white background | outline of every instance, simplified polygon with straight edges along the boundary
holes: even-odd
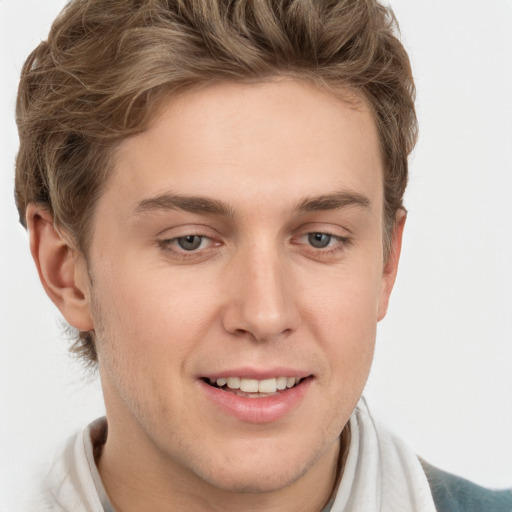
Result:
[[[403,39],[412,59],[418,91],[418,111],[421,132],[419,143],[411,159],[411,177],[406,202],[409,211],[400,272],[388,317],[380,324],[376,357],[366,394],[373,409],[423,457],[435,464],[488,486],[512,486],[512,67],[512,0],[395,0],[391,2],[401,26]],[[36,466],[47,464],[56,447],[73,432],[103,412],[98,381],[88,382],[79,363],[68,357],[57,312],[43,293],[30,258],[26,234],[18,223],[12,195],[14,158],[18,144],[13,114],[18,75],[24,58],[47,32],[52,19],[64,4],[63,0],[0,0],[1,73],[0,86],[0,375],[0,510],[16,510],[17,498],[29,488]]]

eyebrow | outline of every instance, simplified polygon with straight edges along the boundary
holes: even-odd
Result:
[[[181,210],[192,213],[222,216],[225,217],[232,217],[234,213],[232,208],[223,201],[197,196],[186,196],[174,194],[163,194],[156,197],[143,200],[137,205],[134,212],[136,215],[161,211],[174,210]]]
[[[323,211],[339,209],[351,206],[358,206],[364,208],[370,208],[371,202],[368,197],[357,192],[349,191],[340,191],[335,193],[316,196],[318,197],[306,198],[300,202],[296,209],[300,213],[305,213],[319,211]]]
[[[134,215],[172,210],[183,210],[191,213],[213,215],[225,217],[234,217],[234,211],[232,207],[223,201],[213,199],[200,196],[187,196],[175,194],[163,194],[156,197],[142,200],[137,206],[134,211]],[[303,199],[294,210],[300,213],[305,213],[317,211],[325,211],[339,209],[351,206],[357,206],[365,208],[369,208],[371,203],[367,197],[359,193],[350,191],[341,191],[330,194],[326,194],[314,197]]]

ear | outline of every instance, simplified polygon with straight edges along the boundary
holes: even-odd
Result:
[[[389,256],[384,265],[383,269],[382,284],[380,294],[377,317],[377,321],[381,320],[385,317],[388,307],[390,297],[396,278],[401,251],[402,239],[407,214],[405,210],[399,210],[396,215],[396,219],[391,236],[391,244]]]
[[[26,213],[27,224],[29,235],[31,253],[37,268],[40,280],[47,294],[57,307],[70,325],[82,331],[88,331],[93,329],[93,324],[90,312],[88,296],[89,279],[85,260],[81,254],[71,246],[55,226],[52,215],[45,209],[34,204],[29,204]]]

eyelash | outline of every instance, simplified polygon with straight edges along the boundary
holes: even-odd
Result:
[[[171,253],[172,255],[184,258],[188,258],[203,254],[212,247],[201,247],[204,241],[209,241],[213,246],[220,245],[220,243],[216,243],[208,236],[191,232],[185,235],[168,239],[160,240],[158,242],[159,247],[166,252]],[[197,237],[201,238],[200,245],[197,249],[187,250],[181,247],[177,247],[178,242],[189,237]]]
[[[216,242],[206,235],[192,232],[181,236],[168,239],[160,240],[158,242],[159,247],[164,251],[171,254],[173,257],[188,260],[202,256],[207,256],[209,251],[223,244]],[[351,238],[337,235],[324,231],[309,231],[293,237],[290,241],[293,245],[302,245],[306,247],[308,252],[312,253],[315,257],[326,257],[336,255],[346,250],[351,243]],[[307,239],[313,235],[321,235],[330,237],[326,247],[316,247],[311,244],[309,240],[305,243],[300,240]],[[180,240],[183,240],[189,237],[197,237],[201,238],[199,247],[189,250],[183,248],[178,246]],[[201,247],[205,241],[209,243],[207,247]]]
[[[303,244],[307,246],[309,251],[314,253],[315,256],[327,256],[336,255],[346,250],[352,240],[348,237],[337,235],[324,231],[310,231],[292,239],[292,243],[301,243],[293,241],[310,237],[312,235],[324,235],[330,237],[329,244],[334,243],[325,247],[315,247],[309,243]]]

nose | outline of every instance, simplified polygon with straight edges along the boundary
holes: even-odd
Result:
[[[226,280],[228,299],[224,309],[222,318],[224,329],[230,333],[240,337],[249,337],[257,341],[271,341],[290,334],[297,329],[299,322],[299,315],[297,307],[297,299],[294,289],[293,273],[290,262],[286,262],[275,247],[257,247],[253,245],[246,250],[237,255],[230,263],[228,272],[230,277]]]

